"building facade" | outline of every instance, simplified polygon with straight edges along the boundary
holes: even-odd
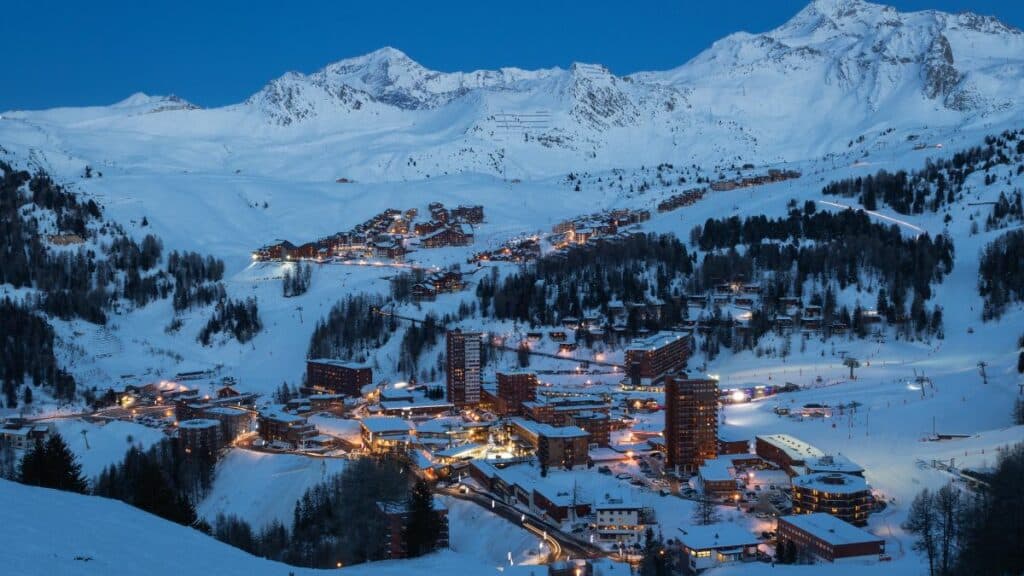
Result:
[[[829,514],[854,525],[861,526],[867,523],[868,516],[873,506],[873,497],[869,486],[863,477],[838,473],[819,473],[793,477],[792,482],[793,514],[804,514],[820,512]]]
[[[343,394],[355,397],[361,396],[362,387],[372,384],[373,377],[372,368],[368,366],[349,363],[331,359],[312,359],[307,361],[307,387],[319,390],[324,390],[334,394]]]
[[[536,374],[527,372],[498,372],[496,376],[497,380],[497,394],[495,410],[502,415],[516,415],[521,414],[523,401],[532,401],[536,399],[536,389],[538,385]]]
[[[222,446],[221,424],[218,420],[210,419],[193,419],[180,422],[178,428],[178,437],[187,455],[203,455],[212,458]]]
[[[303,417],[276,411],[262,412],[258,417],[258,431],[261,438],[268,442],[281,442],[299,446],[317,435],[316,428]]]
[[[680,371],[684,369],[691,353],[691,334],[684,332],[660,332],[647,338],[635,340],[625,352],[625,361],[626,383],[633,386],[648,386],[660,384],[668,374]]]
[[[447,368],[446,372],[447,400],[459,408],[478,405],[481,398],[481,386],[482,382],[480,361],[481,345],[481,334],[476,332],[463,332],[457,329],[446,333],[446,358]]]
[[[672,376],[666,379],[665,400],[665,422],[664,435],[667,453],[667,466],[671,469],[677,469],[688,472],[696,472],[705,461],[717,457],[718,433],[717,403],[719,394],[717,381],[706,379],[689,379],[684,376]]]
[[[777,529],[779,546],[783,546],[792,543],[796,550],[808,553],[830,562],[844,558],[868,556],[878,556],[885,553],[885,544],[883,539],[824,512],[810,514],[779,517]]]

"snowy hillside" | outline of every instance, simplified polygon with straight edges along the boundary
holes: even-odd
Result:
[[[103,575],[143,572],[159,576],[173,576],[211,573],[238,576],[324,574],[328,571],[302,569],[254,557],[199,532],[164,520],[117,501],[25,486],[0,479],[0,506],[4,511],[4,522],[0,524],[0,539],[10,544],[0,551],[0,562],[7,574],[68,576],[75,575]],[[346,568],[345,576],[395,576],[436,574],[442,571],[460,570],[468,574],[496,574],[502,559],[490,562],[479,553],[460,554],[453,551],[444,551],[411,561],[387,561]],[[492,532],[490,536],[507,541],[508,533]]]
[[[617,76],[601,65],[574,63],[565,69],[444,72],[428,70],[394,47],[344,59],[309,74],[291,72],[271,81],[242,103],[204,110],[179,97],[136,94],[110,106],[5,112],[0,116],[0,160],[18,169],[45,172],[96,213],[65,246],[57,209],[26,201],[9,212],[41,224],[24,235],[46,254],[81,254],[83,277],[110,276],[98,292],[104,321],[45,310],[38,278],[0,284],[0,294],[47,312],[57,364],[76,379],[79,393],[182,379],[209,396],[229,377],[239,392],[261,394],[255,409],[265,408],[281,385],[301,386],[315,329],[343,298],[370,294],[389,317],[378,339],[346,354],[372,367],[374,383],[416,380],[429,386],[444,385],[444,335],[422,346],[408,366],[409,319],[454,318],[446,326],[486,332],[513,348],[537,329],[527,367],[556,388],[619,393],[626,329],[611,322],[608,301],[626,297],[600,289],[603,300],[580,311],[603,322],[594,346],[578,345],[567,314],[549,322],[488,312],[483,288],[532,268],[475,254],[499,254],[514,241],[530,240],[546,257],[563,248],[559,225],[597,213],[645,214],[609,234],[672,234],[695,268],[743,243],[702,249],[695,228],[717,219],[783,219],[871,207],[858,219],[887,226],[893,242],[941,238],[950,262],[928,261],[921,305],[940,313],[937,329],[912,330],[901,301],[899,326],[876,311],[872,332],[772,328],[750,347],[723,345],[717,356],[699,347],[710,339],[696,322],[719,306],[707,297],[726,281],[710,272],[687,307],[688,278],[668,279],[699,336],[687,370],[715,375],[723,388],[792,383],[799,391],[722,408],[725,425],[743,437],[784,432],[855,460],[889,508],[871,517],[867,529],[885,540],[893,562],[850,566],[850,574],[916,573],[924,568],[900,526],[918,489],[940,487],[952,477],[934,461],[988,468],[999,448],[1024,439],[1010,408],[1020,394],[1016,344],[1024,326],[1024,304],[1010,301],[1001,317],[985,318],[979,288],[979,259],[991,242],[1024,224],[1021,214],[992,216],[999,198],[1024,190],[1024,134],[1005,132],[1024,128],[1024,33],[985,16],[927,11],[907,13],[859,0],[816,0],[774,31],[730,34],[676,69]],[[0,539],[19,542],[0,551],[0,565],[17,574],[109,574],[128,557],[154,574],[312,574],[261,559],[114,501],[46,491],[0,481]],[[195,507],[210,522],[220,513],[238,515],[258,528],[276,520],[288,523],[303,492],[349,465],[346,459],[258,451],[233,446],[218,463],[212,489]],[[350,231],[390,209],[424,225],[434,203],[483,206],[468,246],[424,247],[420,232],[378,234],[412,249],[403,259],[378,255],[372,238],[359,256],[310,257],[308,290],[285,297],[282,279],[299,271],[291,256],[263,261],[253,251],[286,240],[299,246]],[[537,535],[471,502],[448,498],[453,549],[408,562],[385,562],[345,569],[345,574],[493,573],[509,559],[537,563]],[[129,445],[152,446],[166,435],[157,425],[116,407],[95,422],[77,419],[88,410],[79,399],[61,405],[38,385],[36,402],[0,409],[0,416],[36,416],[61,433],[90,478],[122,458]],[[258,303],[261,328],[248,340],[217,333],[204,345],[199,336],[217,310],[213,297],[179,307],[169,252],[193,251],[222,261],[222,274],[200,279],[185,291],[219,285],[225,298]],[[833,292],[835,308],[871,310],[896,276],[858,261],[845,276],[817,271],[792,283],[789,271],[755,267],[739,281],[795,286],[800,306]],[[421,301],[393,296],[391,280],[414,271],[429,273],[459,266],[465,287]],[[940,171],[939,165],[953,166],[905,187],[903,204],[876,193],[826,193],[825,186],[840,181],[851,190],[880,172]],[[153,234],[164,251],[149,267],[99,265],[84,254],[104,253],[122,232],[125,244]],[[657,512],[657,526],[668,538],[690,525],[692,502],[646,489],[641,500]],[[563,286],[569,264],[552,279],[525,282],[549,308],[594,288]],[[829,418],[781,417],[807,403],[860,406],[862,410]],[[516,352],[491,351],[482,380],[495,382],[495,371],[524,369]],[[134,301],[125,278],[142,269],[136,285],[159,277],[164,294]],[[626,480],[583,469],[573,473],[589,488],[631,488]],[[816,574],[814,567],[756,565],[712,573]],[[763,241],[774,248],[830,246],[829,239],[782,236]],[[637,413],[631,432],[663,430],[663,412]],[[655,265],[621,273],[638,277],[647,297],[664,271]],[[730,322],[755,310],[730,294],[723,305]],[[759,531],[767,525],[730,509],[725,519]],[[359,421],[347,418],[345,436],[360,443]],[[954,160],[972,147],[981,161]],[[325,434],[333,418],[311,417]],[[843,358],[860,359],[855,379]]]

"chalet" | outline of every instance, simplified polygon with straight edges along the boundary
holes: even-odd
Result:
[[[458,225],[452,225],[431,234],[425,237],[420,240],[420,246],[424,248],[436,248],[450,246],[469,246],[473,241],[473,235],[467,233]]]
[[[428,205],[428,209],[433,219],[434,220],[443,224],[447,224],[450,220],[449,216],[450,216],[449,212],[442,203],[437,202],[433,202]]]
[[[399,235],[403,235],[408,234],[409,230],[409,221],[402,219],[396,219],[388,226],[387,231],[388,234]]]
[[[562,331],[551,331],[548,335],[551,340],[555,342],[565,342],[567,338],[566,332]]]
[[[775,327],[779,329],[789,329],[793,327],[793,318],[787,315],[777,315],[774,321]]]
[[[432,301],[436,299],[437,292],[432,285],[424,283],[416,283],[411,289],[411,295],[414,302]]]
[[[749,296],[742,296],[735,298],[734,302],[737,306],[746,307],[752,307],[754,304],[754,299]]]
[[[233,387],[229,385],[226,385],[216,391],[216,396],[218,399],[235,398],[241,396],[241,393],[239,392]]]
[[[414,225],[413,230],[417,236],[424,236],[429,235],[443,228],[445,224],[438,221],[430,221],[428,222],[418,223]]]
[[[738,494],[738,486],[732,470],[732,461],[724,458],[707,459],[699,468],[699,476],[702,490],[706,497],[712,497],[728,501]]]
[[[62,246],[82,244],[85,240],[80,235],[72,233],[60,234],[49,235],[47,238],[50,243],[55,245]]]
[[[280,241],[274,244],[264,246],[252,253],[253,260],[262,261],[277,261],[286,259],[296,248],[295,245],[287,241]]]
[[[451,210],[451,216],[453,220],[465,222],[476,225],[482,223],[484,220],[484,211],[483,206],[479,205],[467,206],[461,205]]]
[[[0,447],[9,447],[17,451],[25,451],[32,447],[36,442],[45,440],[50,431],[49,425],[41,424],[32,424],[25,420],[17,418],[5,422],[0,429]]]
[[[804,317],[801,322],[801,327],[803,330],[815,332],[820,331],[822,327],[822,324],[820,318],[808,318]]]
[[[606,493],[594,506],[596,531],[600,540],[626,545],[641,544],[647,514],[640,502],[627,492],[615,494]]]
[[[430,276],[429,281],[436,293],[451,293],[460,291],[464,286],[461,272],[454,270],[448,270],[450,271],[438,272]]]
[[[372,248],[374,257],[384,259],[402,260],[408,252],[400,242],[393,240],[385,242],[373,243]]]
[[[706,192],[704,188],[689,190],[676,194],[661,202],[657,207],[658,212],[666,212],[694,204],[702,198]]]
[[[555,234],[565,234],[573,230],[574,232],[576,223],[572,220],[568,220],[557,223],[553,226],[552,231]]]

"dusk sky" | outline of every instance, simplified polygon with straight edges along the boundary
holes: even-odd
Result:
[[[0,20],[0,50],[5,56],[4,85],[0,93],[0,110],[110,104],[138,91],[154,94],[176,94],[205,107],[237,103],[286,70],[311,72],[329,63],[389,45],[401,49],[428,68],[449,71],[515,66],[523,68],[565,67],[576,61],[602,63],[618,74],[668,69],[682,64],[718,39],[734,31],[763,32],[782,24],[806,4],[801,0],[721,0],[714,2],[653,1],[636,3],[601,0],[574,2],[523,0],[507,3],[499,11],[492,2],[315,2],[296,4],[258,0],[250,1],[149,3],[116,1],[97,3],[8,0]],[[1015,27],[1024,26],[1024,4],[1002,0],[896,0],[889,2],[901,10],[937,9],[954,12],[969,11],[996,16]]]

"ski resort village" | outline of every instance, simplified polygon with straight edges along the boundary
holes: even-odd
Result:
[[[238,104],[204,108],[177,96],[134,95],[113,105],[5,111],[0,118],[0,495],[0,572],[14,574],[262,574],[589,576],[743,575],[1000,576],[1024,573],[1024,137],[1024,33],[992,16],[904,10],[858,0],[815,0],[769,32],[730,34],[672,70],[617,75],[601,65],[466,72],[434,72],[393,47],[341,60],[311,74],[287,73]]]

